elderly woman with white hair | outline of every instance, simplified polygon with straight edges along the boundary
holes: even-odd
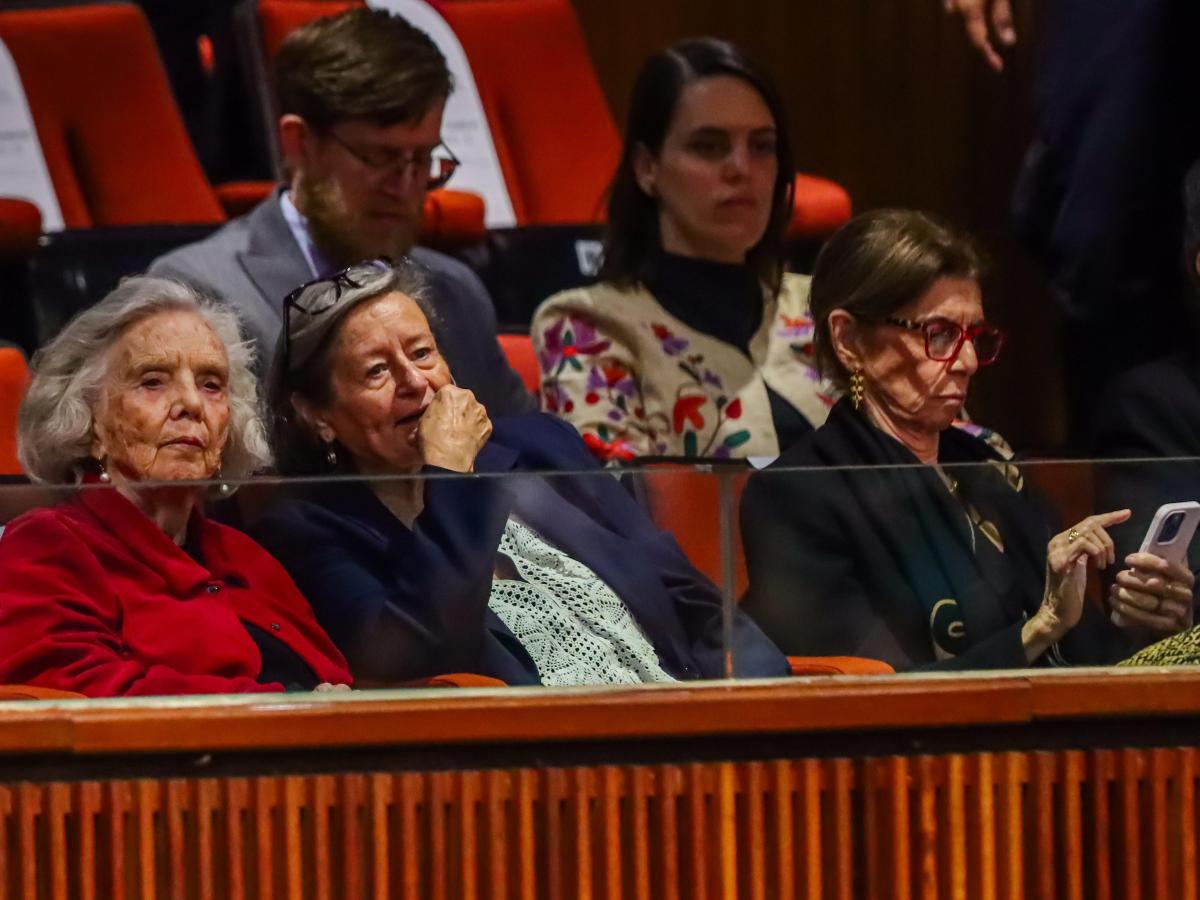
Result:
[[[247,344],[242,343],[236,316],[177,282],[149,277],[128,278],[101,302],[78,316],[33,359],[33,378],[19,415],[18,452],[28,474],[38,482],[83,485],[56,507],[34,510],[11,522],[0,544],[0,681],[38,685],[96,696],[187,694],[327,689],[351,681],[344,659],[316,621],[307,602],[279,564],[246,535],[204,517],[200,507],[208,479],[244,477],[270,461]]]

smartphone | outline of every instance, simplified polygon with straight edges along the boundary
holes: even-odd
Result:
[[[1140,547],[1140,552],[1154,554],[1171,562],[1182,563],[1186,561],[1189,546],[1200,522],[1200,504],[1192,500],[1161,505],[1153,518]],[[1117,625],[1123,624],[1123,618],[1118,611],[1112,610],[1111,619]]]

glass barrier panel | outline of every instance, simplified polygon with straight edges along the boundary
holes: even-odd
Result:
[[[539,685],[625,688],[691,681],[828,675],[991,671],[1088,665],[1198,663],[1191,599],[1200,555],[1190,537],[1200,508],[1157,514],[1161,506],[1200,497],[1200,458],[1176,460],[1078,461],[755,470],[742,463],[656,464],[573,472],[430,473],[401,477],[254,478],[239,482],[61,486],[0,484],[0,684],[32,685],[99,697],[254,693],[346,685],[361,689],[406,689],[435,683],[513,689]],[[1152,559],[1134,556],[1148,540],[1155,545]]]
[[[724,567],[732,575],[740,607],[792,661],[793,672],[957,672],[1035,667],[1200,662],[1200,645],[1192,632],[1195,574],[1200,571],[1200,546],[1189,538],[1200,514],[1200,458],[1084,461],[1030,461],[872,467],[771,468],[730,478],[727,493],[740,497],[730,518],[713,531],[740,537]],[[739,648],[735,640],[726,646],[738,673]],[[1145,546],[1153,551],[1149,558],[1137,555]],[[1185,506],[1159,511],[1164,503]]]
[[[498,687],[668,684],[740,675],[726,649],[738,628],[732,576],[721,568],[734,558],[730,485],[706,466],[662,471],[513,472],[392,477],[253,478],[242,482],[101,484],[56,487],[12,485],[0,489],[6,574],[0,574],[0,681],[105,696],[311,690],[344,684],[376,689],[447,683]],[[748,674],[779,677],[788,673],[782,655],[759,633],[763,659]]]

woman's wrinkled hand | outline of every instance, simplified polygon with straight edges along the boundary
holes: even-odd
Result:
[[[1109,601],[1112,609],[1119,614],[1119,623],[1123,626],[1141,626],[1159,637],[1180,633],[1193,625],[1193,605],[1195,578],[1192,572],[1182,564],[1170,562],[1154,554],[1137,552],[1125,558],[1128,568],[1119,571],[1109,593]]]
[[[353,689],[349,685],[342,683],[331,683],[325,682],[317,685],[312,692],[322,693],[329,692],[349,692]]]
[[[981,54],[992,69],[998,72],[1003,70],[1004,62],[996,46],[1010,47],[1016,44],[1017,38],[1014,26],[1011,0],[942,0],[947,13],[961,15],[968,40]]]
[[[1048,646],[1061,638],[1078,623],[1083,611],[1088,565],[1099,570],[1115,563],[1115,546],[1106,529],[1129,519],[1132,511],[1126,509],[1091,516],[1053,537],[1047,547],[1046,583],[1041,607],[1030,621],[1042,643]]]
[[[454,385],[447,385],[438,390],[422,417],[415,435],[424,463],[455,472],[468,472],[473,470],[475,458],[492,433],[492,424],[485,409],[471,391]]]

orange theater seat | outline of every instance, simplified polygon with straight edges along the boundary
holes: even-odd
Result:
[[[892,674],[896,671],[892,666],[884,661],[866,658],[839,656],[827,656],[807,657],[796,656],[788,658],[792,676],[851,675],[867,675]]]
[[[42,232],[42,220],[39,208],[27,200],[12,198],[0,198],[0,260],[28,258],[35,251]]]
[[[658,526],[673,535],[694,567],[719,586],[724,582],[720,536],[720,478],[728,478],[731,492],[730,523],[732,529],[734,596],[741,597],[748,584],[747,568],[742,545],[738,510],[742,493],[750,470],[739,467],[717,468],[720,476],[675,464],[650,464],[645,467],[644,485],[650,515]]]
[[[149,25],[137,6],[121,3],[0,10],[0,38],[11,52],[23,84],[65,223],[68,228],[159,223],[218,223],[224,220],[222,209],[199,164],[174,101]]]
[[[85,695],[73,692],[28,685],[0,685],[0,701],[55,700],[86,699]]]
[[[818,240],[829,236],[852,216],[852,204],[848,193],[842,186],[830,180],[816,176],[800,173],[795,177],[793,213],[787,236],[795,240]]]
[[[603,214],[604,194],[620,155],[620,138],[591,62],[580,25],[569,0],[490,0],[486,2],[451,2],[441,10],[466,52],[480,94],[518,224],[573,224],[598,221]]]
[[[0,347],[0,475],[20,475],[22,471],[17,455],[16,431],[19,406],[29,382],[29,371],[24,357],[19,350],[9,347]]]
[[[537,394],[540,388],[540,368],[531,339],[528,334],[499,334],[499,342],[509,364],[520,376],[526,387],[532,394]]]
[[[267,60],[273,59],[283,41],[291,31],[315,19],[340,13],[348,9],[367,5],[361,0],[261,0],[258,4],[258,26],[260,33],[262,49]]]

